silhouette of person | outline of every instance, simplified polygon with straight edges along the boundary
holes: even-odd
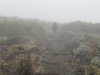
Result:
[[[56,23],[57,22],[55,22],[52,27],[53,31],[54,31],[54,35],[58,34],[57,33],[58,27]]]

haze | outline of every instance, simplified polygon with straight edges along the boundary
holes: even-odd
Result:
[[[37,18],[41,20],[49,21],[53,21],[54,23],[54,21],[63,23],[67,22],[80,20],[81,21],[92,22],[97,23],[95,22],[100,22],[100,0],[0,0],[0,15],[2,16],[6,16],[10,17],[14,16],[26,18],[33,18],[31,19]]]

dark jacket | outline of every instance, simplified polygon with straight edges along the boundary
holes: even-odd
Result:
[[[53,24],[52,28],[54,31],[58,30],[58,27],[56,23],[54,23],[54,26]]]

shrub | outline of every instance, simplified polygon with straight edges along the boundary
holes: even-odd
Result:
[[[75,33],[71,31],[63,31],[60,36],[64,39],[68,40],[68,41],[72,39],[75,35]]]
[[[100,58],[99,57],[95,57],[91,60],[91,64],[96,66],[100,67]]]
[[[73,53],[79,57],[83,58],[89,56],[91,54],[92,50],[89,46],[82,44],[75,50],[73,50]]]
[[[85,37],[83,32],[77,32],[75,36],[73,37],[72,41],[76,42],[80,44],[80,43],[85,42]]]
[[[76,63],[80,63],[80,59],[76,59],[76,61],[75,59]]]
[[[8,63],[7,63],[2,60],[0,63],[0,69],[5,72],[7,72],[9,68],[9,67]]]
[[[20,56],[19,54],[19,57],[16,63],[16,71],[17,75],[33,75],[33,71],[32,66],[30,59],[26,57],[26,56],[21,54]]]
[[[98,42],[94,43],[96,42],[92,43],[88,43],[88,46],[92,48],[93,52],[92,51],[92,56],[94,56],[94,57],[98,55],[99,55],[100,51],[100,46]]]
[[[96,75],[100,75],[100,71],[98,71]]]
[[[10,47],[9,50],[9,55],[14,55],[19,54],[24,52],[25,50],[24,46],[20,45],[14,45]]]
[[[97,74],[98,70],[99,69],[95,66],[89,65],[91,66],[87,66],[85,71],[85,75],[93,75]]]

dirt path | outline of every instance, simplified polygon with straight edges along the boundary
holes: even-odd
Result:
[[[49,38],[49,42],[50,40],[52,50],[46,51],[46,55],[43,60],[42,63],[42,64],[44,67],[47,73],[48,72],[52,72],[63,73],[67,73],[71,70],[70,69],[68,62],[69,61],[71,56],[69,51],[65,49],[64,45],[65,43],[61,38],[57,37],[53,38]]]

